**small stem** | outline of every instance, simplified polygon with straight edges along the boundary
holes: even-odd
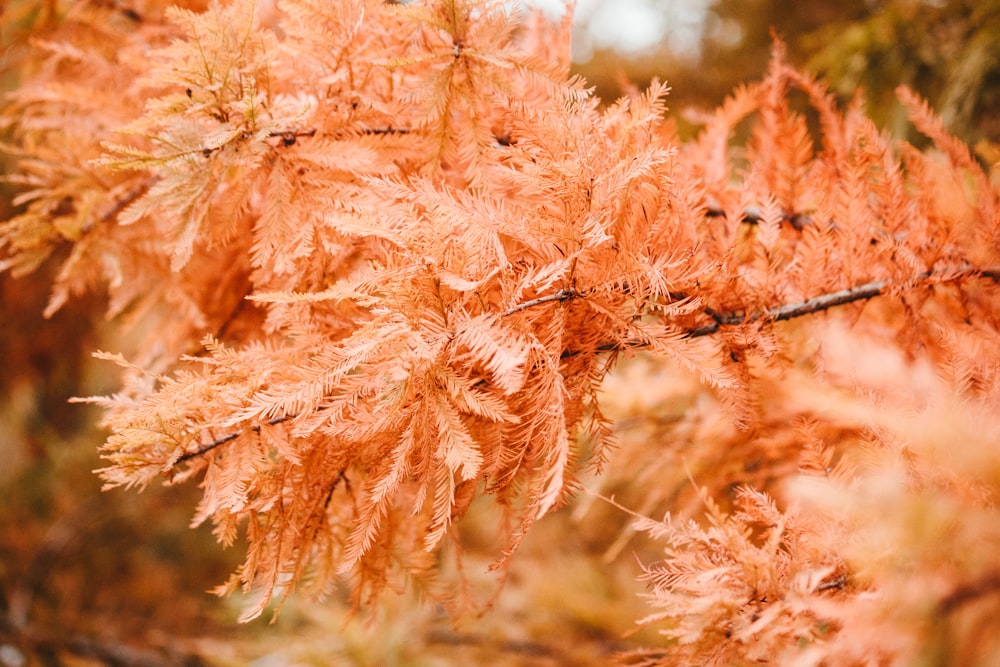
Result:
[[[689,338],[713,334],[723,326],[731,326],[763,319],[774,321],[790,320],[799,317],[824,311],[834,307],[872,298],[883,294],[891,285],[890,281],[883,280],[870,282],[858,286],[821,295],[799,302],[773,307],[747,315],[732,313],[720,313],[707,309],[706,313],[713,319],[713,323],[688,331]],[[1000,267],[989,267],[981,270],[970,266],[965,266],[948,270],[926,271],[916,276],[912,282],[919,283],[936,277],[945,281],[979,276],[996,281],[1000,280]]]
[[[841,305],[878,296],[890,285],[889,281],[876,281],[855,287],[817,296],[798,303],[786,304],[756,312],[746,316],[739,314],[709,311],[709,315],[714,319],[713,323],[688,331],[689,338],[713,334],[723,326],[731,326],[763,319],[774,321],[787,320],[823,311]],[[921,279],[925,279],[931,274],[922,274]]]
[[[201,446],[195,450],[184,454],[178,458],[175,464],[183,462],[203,455],[217,448],[222,445],[232,441],[239,437],[244,431],[236,431],[223,436]],[[271,426],[279,424],[294,418],[295,414],[274,418],[265,422],[265,424]],[[256,433],[260,433],[261,427],[259,424],[250,427],[250,430]]]
[[[393,135],[400,134],[400,135],[413,133],[414,129],[407,127],[394,127],[389,126],[385,127],[375,127],[362,129],[360,134],[369,135]]]
[[[180,463],[205,454],[226,443],[236,439],[243,433],[241,432],[233,432],[204,445],[193,451],[184,454],[178,458],[175,464]],[[259,425],[251,428],[256,431],[259,431]]]
[[[566,290],[562,289],[555,293],[530,300],[516,305],[501,313],[501,317],[506,317],[535,306],[550,302],[567,300],[581,296],[581,293],[572,289]]]

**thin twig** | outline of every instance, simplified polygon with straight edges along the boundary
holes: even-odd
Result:
[[[180,463],[203,455],[215,449],[220,446],[238,438],[244,432],[238,431],[223,436],[201,446],[197,449],[186,453],[180,456],[175,463]],[[270,426],[279,424],[294,418],[298,415],[291,414],[269,420],[264,423]],[[250,427],[251,432],[259,433],[261,429],[261,425],[257,424]],[[316,410],[324,409],[321,407]]]
[[[286,146],[286,147],[294,145],[299,137],[311,137],[315,136],[317,132],[316,128],[307,128],[305,129],[279,131],[273,131],[269,133],[268,137],[279,137],[282,141],[282,145]]]
[[[847,579],[844,574],[840,574],[832,580],[821,583],[816,587],[816,591],[820,592],[828,590],[841,590],[845,588],[847,584]]]
[[[709,310],[705,312],[714,319],[713,323],[688,331],[688,337],[697,337],[716,333],[722,326],[732,326],[760,320],[778,321],[787,320],[824,311],[834,307],[872,298],[881,295],[893,284],[884,280],[866,283],[862,285],[817,296],[798,303],[786,304],[745,315],[734,313],[719,313]],[[913,283],[921,283],[931,278],[939,278],[946,280],[979,276],[991,279],[995,281],[1000,280],[1000,267],[991,267],[979,270],[972,267],[960,267],[939,271],[925,271],[914,278]]]
[[[800,316],[825,310],[837,306],[860,300],[868,299],[882,294],[889,285],[889,281],[876,281],[852,288],[846,289],[812,298],[797,304],[790,304],[766,310],[766,318],[777,321],[792,319]],[[926,279],[927,276],[922,276],[920,280]]]
[[[882,294],[889,285],[889,281],[877,281],[851,288],[814,297],[798,303],[788,304],[755,312],[748,315],[733,313],[718,313],[710,310],[706,311],[715,322],[688,331],[688,337],[697,337],[714,334],[723,326],[732,326],[764,319],[772,321],[780,321],[824,311],[833,307],[871,298]],[[926,274],[920,279],[926,279]]]
[[[369,135],[385,135],[408,134],[414,131],[411,127],[394,127],[388,126],[386,127],[375,127],[362,129],[360,134]]]
[[[243,432],[238,431],[226,435],[202,446],[195,450],[182,455],[176,460],[175,465],[183,462],[203,455],[228,442],[234,440],[240,436]],[[253,426],[250,430],[259,431],[260,426]]]
[[[501,313],[501,317],[506,317],[529,308],[546,303],[556,301],[563,301],[582,296],[580,292],[572,289],[568,290],[562,289],[555,293],[530,300],[516,305]]]

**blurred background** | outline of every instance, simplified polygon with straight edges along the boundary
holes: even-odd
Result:
[[[791,63],[827,80],[834,92],[845,101],[864,91],[867,112],[877,123],[903,138],[908,131],[905,115],[895,100],[894,89],[903,83],[919,91],[943,117],[950,131],[971,144],[1000,140],[1000,3],[996,0],[844,0],[840,2],[755,0],[581,0],[576,4],[573,58],[577,69],[595,87],[600,98],[610,101],[622,93],[624,83],[642,86],[654,76],[671,84],[671,110],[679,113],[688,108],[715,108],[737,83],[760,78],[767,65],[773,34],[786,42]],[[563,3],[558,0],[533,0],[527,4],[540,7],[553,16],[559,15]]]
[[[41,318],[58,257],[27,279],[0,274],[0,604],[0,667],[39,665],[297,665],[604,664],[613,653],[661,641],[651,630],[636,630],[635,621],[648,613],[636,575],[657,551],[628,532],[630,516],[586,494],[575,505],[537,524],[516,557],[505,585],[487,614],[456,624],[405,596],[392,599],[373,619],[349,619],[337,598],[320,604],[294,599],[274,624],[236,625],[240,599],[218,599],[205,591],[224,581],[241,560],[240,548],[222,549],[207,528],[188,529],[199,490],[193,486],[102,493],[94,469],[102,466],[95,450],[103,441],[98,409],[67,403],[69,397],[113,392],[117,374],[88,355],[96,349],[120,350],[117,328],[102,317],[106,302],[100,293],[75,299],[50,319]],[[689,110],[715,108],[736,84],[763,76],[774,33],[787,43],[790,62],[828,80],[832,91],[845,101],[864,91],[868,113],[888,131],[901,138],[909,132],[892,90],[904,83],[926,96],[954,134],[971,144],[984,164],[1000,160],[1000,0],[796,0],[580,0],[576,7],[574,65],[606,102],[657,77],[673,86],[668,103],[684,137],[696,132]],[[653,439],[666,441],[688,407],[699,400],[699,384],[654,360],[640,358],[642,378],[659,373],[658,391],[637,396],[627,368],[609,382],[608,414],[619,419],[622,462]],[[0,0],[0,86],[6,91],[18,87],[16,60],[33,23],[60,9],[59,0]],[[474,509],[462,528],[467,546],[466,573],[485,607],[497,585],[480,575],[492,558]],[[661,504],[628,505],[656,517],[678,501],[678,490],[666,488],[654,496]],[[628,502],[630,477],[612,473],[600,488]],[[0,182],[0,220],[14,213],[12,187]],[[0,152],[0,172],[9,173],[13,158]],[[561,2],[533,3],[558,16]]]

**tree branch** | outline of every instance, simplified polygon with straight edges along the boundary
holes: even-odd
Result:
[[[236,439],[242,434],[242,431],[237,431],[226,435],[202,446],[195,450],[182,455],[175,461],[174,465],[178,464],[203,455],[226,443]],[[251,426],[252,431],[259,432],[260,426]]]
[[[239,437],[244,431],[236,431],[216,439],[180,456],[176,461],[174,465],[203,455]],[[279,424],[294,418],[297,415],[291,414],[269,420],[264,424],[271,426]],[[259,433],[261,429],[261,425],[257,424],[250,427],[251,432]],[[316,410],[324,409],[321,407]]]
[[[780,305],[747,315],[736,313],[721,313],[706,308],[705,313],[713,319],[712,323],[686,331],[688,337],[697,337],[715,334],[722,328],[761,320],[774,321],[788,320],[824,311],[834,307],[872,298],[883,294],[892,284],[889,280],[869,282],[855,287],[820,295],[801,302]],[[931,278],[939,278],[943,281],[979,276],[1000,282],[1000,267],[991,267],[984,269],[976,269],[971,266],[945,271],[927,271],[918,275],[913,282],[921,283]],[[501,318],[547,303],[583,298],[585,294],[574,289],[560,289],[559,291],[518,304],[502,312]],[[180,456],[174,464],[194,459],[238,438],[245,431],[237,431],[225,435]],[[268,420],[265,425],[276,425],[295,418],[298,414],[290,414]],[[618,343],[597,349],[608,352],[623,349]],[[249,430],[260,433],[261,425],[252,425]],[[568,351],[564,356],[576,354]]]
[[[746,315],[734,313],[718,313],[709,309],[705,311],[715,322],[688,331],[688,337],[697,337],[714,334],[723,326],[732,326],[764,319],[772,321],[786,320],[823,311],[833,307],[871,298],[880,295],[889,285],[889,281],[877,281],[814,297],[798,303],[787,304]]]
[[[893,284],[889,281],[872,281],[858,286],[821,295],[800,302],[773,307],[746,315],[734,313],[720,313],[710,310],[705,311],[715,322],[689,331],[689,338],[713,334],[724,326],[732,326],[760,320],[778,321],[787,320],[824,311],[834,307],[872,298],[881,295]],[[991,279],[995,281],[1000,280],[1000,267],[990,267],[986,269],[977,269],[973,267],[962,267],[945,271],[927,271],[917,275],[913,282],[922,283],[931,278],[939,278],[944,281],[979,276]]]

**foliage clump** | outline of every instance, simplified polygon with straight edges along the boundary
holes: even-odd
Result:
[[[841,111],[821,83],[788,65],[779,42],[764,80],[736,89],[692,141],[680,142],[665,115],[666,86],[657,82],[602,109],[583,82],[568,74],[568,19],[553,26],[535,15],[519,21],[497,2],[455,0],[402,5],[371,0],[287,0],[274,6],[241,2],[137,11],[81,3],[34,39],[32,65],[3,107],[19,166],[20,211],[0,227],[1,268],[25,275],[68,245],[48,311],[99,285],[108,290],[111,314],[145,333],[128,356],[101,353],[125,369],[120,393],[88,399],[107,410],[103,478],[109,487],[198,479],[202,492],[194,523],[211,521],[221,542],[247,541],[246,561],[223,589],[256,591],[244,620],[296,588],[323,596],[345,581],[360,607],[407,574],[446,605],[457,602],[433,577],[474,498],[490,496],[500,516],[495,567],[503,567],[534,522],[581,493],[581,476],[604,472],[595,484],[645,496],[643,513],[664,502],[688,516],[638,525],[666,547],[665,560],[644,567],[655,622],[675,641],[668,650],[625,658],[654,665],[772,660],[800,664],[908,663],[917,653],[975,646],[983,621],[960,613],[980,595],[995,608],[995,565],[970,553],[996,554],[993,516],[1000,466],[992,442],[973,432],[948,462],[940,447],[960,433],[955,413],[992,428],[997,379],[1000,201],[995,183],[919,97],[899,89],[913,124],[934,143],[927,152],[894,142],[865,116],[860,98]],[[666,429],[654,426],[639,445],[604,414],[616,400],[601,391],[612,368],[637,353],[664,360],[700,381],[696,401]],[[949,535],[964,550],[950,558],[928,540],[931,530]],[[819,131],[789,101],[795,94],[806,98]],[[908,577],[933,587],[915,607]],[[873,517],[861,510],[870,501],[885,509]]]

